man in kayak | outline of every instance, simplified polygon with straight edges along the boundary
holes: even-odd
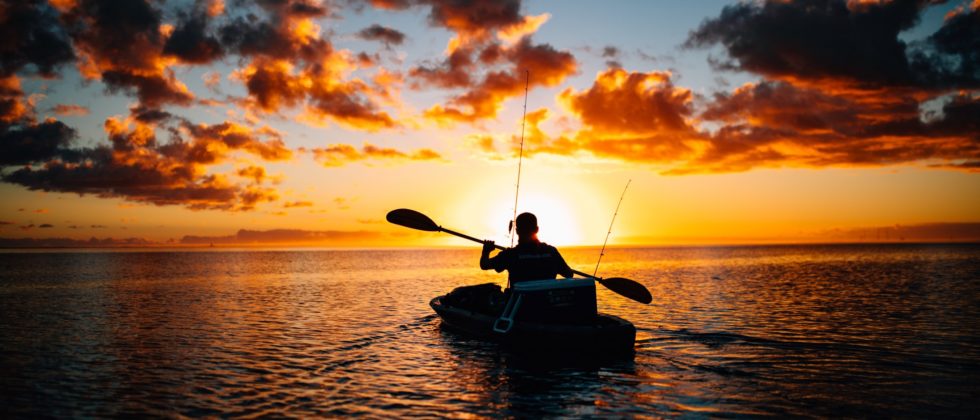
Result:
[[[510,285],[519,282],[533,280],[554,279],[559,274],[566,278],[571,278],[574,274],[556,248],[540,241],[537,237],[538,230],[537,219],[533,214],[525,212],[516,217],[516,232],[519,238],[517,246],[503,250],[491,258],[490,254],[494,247],[494,242],[489,240],[484,241],[483,249],[480,261],[480,267],[484,270],[495,269],[498,273],[508,269],[508,277]]]

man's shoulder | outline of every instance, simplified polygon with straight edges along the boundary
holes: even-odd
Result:
[[[558,253],[558,252],[557,248],[553,246],[543,242],[540,243],[540,248],[543,250],[552,251],[550,252]]]

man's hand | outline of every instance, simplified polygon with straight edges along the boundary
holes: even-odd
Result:
[[[483,246],[482,253],[485,255],[490,253],[495,247],[495,242],[491,240],[486,240],[484,241],[483,242]]]

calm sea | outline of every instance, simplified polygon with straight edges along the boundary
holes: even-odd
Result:
[[[600,289],[599,309],[631,320],[638,329],[634,359],[548,363],[511,354],[493,345],[443,331],[427,301],[460,285],[503,280],[503,276],[477,270],[479,250],[105,252],[0,253],[0,417],[141,415],[164,416],[368,416],[389,417],[691,416],[972,417],[980,413],[980,245],[857,245],[847,246],[692,247],[607,250],[599,274],[637,279],[651,290],[655,303],[643,306]],[[563,250],[572,267],[591,272],[598,250]]]

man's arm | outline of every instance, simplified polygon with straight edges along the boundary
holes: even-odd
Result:
[[[572,278],[574,275],[573,271],[568,265],[559,252],[555,248],[555,254],[557,258],[558,262],[558,273],[566,278]]]
[[[488,270],[494,268],[491,263],[490,258],[490,253],[494,248],[494,242],[490,240],[483,241],[483,247],[480,260],[480,268],[483,270]]]

